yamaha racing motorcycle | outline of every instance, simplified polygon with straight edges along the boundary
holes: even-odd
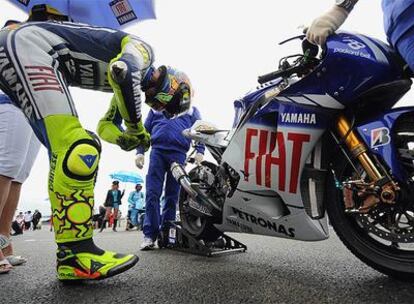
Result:
[[[363,35],[340,32],[329,38],[324,49],[312,45],[301,36],[289,40],[302,40],[302,53],[280,59],[278,71],[259,77],[260,86],[235,102],[236,117],[231,131],[223,130],[205,121],[198,121],[192,128],[185,131],[185,136],[206,145],[217,163],[205,162],[188,172],[178,164],[172,164],[171,171],[182,187],[179,204],[182,226],[195,238],[209,242],[215,241],[225,232],[240,232],[307,241],[317,241],[329,238],[328,218],[340,239],[353,254],[370,266],[383,273],[402,279],[414,279],[414,107],[392,108],[410,88],[412,82],[402,60],[392,48],[380,41]]]

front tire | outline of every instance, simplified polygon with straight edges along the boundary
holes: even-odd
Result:
[[[352,253],[366,264],[380,272],[400,280],[414,280],[414,246],[405,250],[393,242],[388,242],[371,233],[358,222],[358,215],[354,215],[346,214],[343,198],[342,190],[336,188],[333,178],[329,188],[331,192],[329,196],[332,200],[327,205],[327,212],[332,225],[339,238]],[[345,180],[353,174],[349,164],[345,164],[336,171],[338,177],[341,182]]]

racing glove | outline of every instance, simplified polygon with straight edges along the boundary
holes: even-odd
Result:
[[[141,145],[146,151],[149,147],[150,143],[150,136],[140,120],[137,124],[125,122],[126,130],[124,131],[122,127],[122,119],[117,106],[117,97],[114,95],[112,99],[108,110],[98,124],[97,132],[100,137],[107,142],[119,145],[124,150],[129,151]]]
[[[118,145],[125,151],[131,151],[139,146],[143,147],[144,151],[148,150],[150,146],[150,134],[146,130],[144,126],[140,120],[137,124],[125,122],[125,124],[127,127],[126,131],[124,132],[117,138],[116,143]]]
[[[145,161],[145,158],[143,154],[137,154],[135,159],[135,163],[136,165],[139,169],[143,169]]]
[[[308,41],[316,45],[324,45],[326,41],[327,37],[334,33],[345,21],[349,15],[348,11],[341,7],[335,5],[333,8],[321,16],[315,19],[307,31],[306,35]]]

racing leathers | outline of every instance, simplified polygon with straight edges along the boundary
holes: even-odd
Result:
[[[4,28],[0,32],[0,87],[25,114],[37,136],[49,151],[50,167],[48,187],[52,208],[56,242],[63,248],[72,243],[91,239],[93,232],[91,222],[94,200],[93,191],[97,173],[101,147],[96,135],[84,129],[80,124],[68,86],[74,86],[88,89],[114,93],[109,112],[115,104],[126,126],[125,132],[112,124],[113,119],[101,122],[97,130],[104,140],[118,144],[123,150],[130,150],[141,144],[148,148],[149,136],[142,124],[141,115],[141,84],[150,73],[154,55],[150,46],[138,38],[117,30],[80,24],[49,21],[47,22],[31,22]],[[85,273],[73,275],[70,270],[58,272],[60,279],[70,279],[81,276],[91,278],[111,276],[108,269],[102,266],[100,270],[92,273],[84,267]],[[131,256],[124,256],[113,263],[131,263]],[[66,248],[57,260],[67,258]],[[115,127],[120,132],[113,132]],[[98,259],[99,263],[105,262]]]

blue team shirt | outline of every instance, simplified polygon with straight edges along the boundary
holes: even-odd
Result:
[[[151,147],[153,148],[172,151],[186,154],[190,148],[191,140],[182,135],[182,131],[191,127],[196,121],[201,119],[201,115],[196,107],[192,107],[192,109],[186,114],[174,119],[167,119],[162,113],[151,110],[148,115],[144,124],[146,129],[151,134]],[[196,147],[197,152],[204,153],[205,147],[206,146],[198,144]],[[139,146],[137,153],[143,154],[144,150]]]
[[[414,0],[382,0],[382,6],[384,14],[384,25],[385,31],[390,42],[395,47],[400,38],[412,28],[414,27]]]

